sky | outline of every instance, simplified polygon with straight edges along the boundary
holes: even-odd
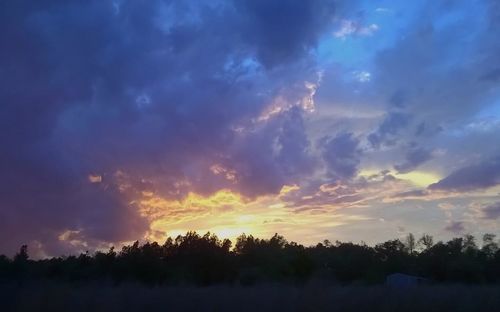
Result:
[[[23,244],[28,244],[33,257],[49,257],[108,248],[136,241],[160,241],[193,230],[233,239],[242,233],[267,238],[278,232],[289,239],[309,246],[325,239],[373,244],[412,233],[418,236],[427,233],[440,240],[467,234],[500,233],[500,3],[496,0],[336,0],[182,0],[46,0],[1,1],[0,7],[0,253],[11,255]]]

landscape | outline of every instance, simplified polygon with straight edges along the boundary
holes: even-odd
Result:
[[[496,311],[500,305],[500,24],[500,1],[494,0],[59,0],[0,0],[0,311]]]
[[[141,244],[137,241],[116,252],[112,246],[107,252],[83,253],[77,256],[67,256],[33,261],[29,259],[28,248],[24,244],[13,259],[0,256],[0,308],[7,310],[36,310],[41,309],[53,311],[124,310],[152,310],[162,309],[230,311],[235,310],[252,311],[256,310],[353,311],[365,310],[382,311],[399,309],[407,311],[420,311],[424,309],[459,311],[490,311],[500,303],[500,250],[494,234],[484,234],[480,248],[471,234],[445,242],[434,242],[432,235],[424,235],[417,240],[411,233],[402,241],[398,239],[378,244],[374,247],[359,244],[325,241],[311,247],[305,247],[276,234],[271,239],[260,239],[244,235],[238,236],[234,246],[229,239],[220,240],[215,234],[200,235],[194,232],[189,232],[174,239],[169,238],[161,245],[156,242]],[[407,281],[404,276],[419,277],[419,282]],[[75,307],[75,302],[83,302],[83,306]],[[389,279],[397,271],[394,281]]]

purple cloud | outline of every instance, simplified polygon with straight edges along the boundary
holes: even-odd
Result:
[[[445,230],[457,235],[463,234],[465,230],[465,227],[464,222],[460,221],[451,221],[445,228]]]
[[[496,202],[485,206],[481,208],[482,217],[485,219],[495,220],[499,218],[500,216],[500,202]]]
[[[148,229],[148,220],[140,214],[133,201],[145,190],[178,199],[190,191],[207,194],[226,188],[252,196],[279,191],[283,184],[294,181],[311,170],[312,162],[300,110],[287,109],[266,122],[253,122],[278,97],[292,107],[311,92],[303,84],[317,79],[317,68],[310,53],[333,20],[335,7],[331,1],[312,2],[296,1],[224,1],[201,3],[197,1],[54,1],[43,2],[29,1],[5,2],[0,5],[0,26],[2,33],[0,44],[0,143],[3,148],[0,157],[2,195],[0,199],[0,236],[16,238],[0,241],[0,252],[13,253],[21,243],[39,242],[47,252],[56,253],[64,247],[57,237],[66,230],[73,231],[89,242],[89,250],[104,242],[115,242],[140,238]],[[235,171],[236,179],[227,179],[210,171],[213,165],[224,166],[225,170]],[[102,176],[102,183],[92,183],[87,178],[90,173]]]
[[[423,148],[411,148],[405,156],[406,160],[402,163],[394,166],[395,169],[400,173],[407,173],[415,169],[422,164],[426,162],[432,158],[431,151]]]
[[[430,185],[429,190],[460,191],[469,191],[488,188],[500,184],[500,158],[496,158],[490,159],[480,163],[471,165],[457,170],[438,182]]]
[[[350,179],[356,175],[360,161],[361,151],[359,147],[359,140],[351,133],[344,133],[332,138],[326,137],[321,140],[321,144],[323,148],[323,159],[325,160],[329,174],[335,179]]]
[[[402,129],[406,127],[411,119],[409,115],[403,113],[397,112],[393,112],[388,114],[384,120],[380,125],[376,131],[368,136],[368,140],[374,147],[378,148],[381,144],[393,145],[395,136]]]
[[[168,200],[183,199],[190,192],[205,196],[224,189],[240,194],[246,200],[279,193],[284,185],[296,185],[300,190],[291,201],[304,210],[324,204],[352,206],[370,197],[370,205],[379,205],[377,199],[399,191],[398,196],[412,198],[433,195],[432,190],[470,191],[500,184],[499,158],[457,170],[425,191],[404,191],[402,182],[394,192],[388,192],[395,178],[387,174],[364,179],[356,174],[394,167],[400,173],[408,172],[429,161],[433,150],[447,151],[427,165],[432,171],[445,172],[459,160],[470,161],[472,153],[480,152],[485,160],[500,152],[495,144],[497,101],[500,90],[496,85],[500,60],[498,1],[450,1],[402,9],[401,16],[415,16],[396,20],[383,17],[372,38],[346,38],[341,44],[353,53],[336,53],[335,24],[348,19],[365,26],[366,3],[355,1],[250,0],[184,1],[157,0],[145,1],[122,1],[100,0],[78,1],[49,0],[45,1],[3,1],[0,5],[0,188],[0,236],[13,239],[0,240],[0,253],[14,253],[22,242],[38,246],[50,255],[72,250],[72,246],[60,239],[63,232],[89,250],[126,240],[141,238],[149,232],[151,220],[140,211],[137,202],[149,195]],[[487,135],[470,135],[471,129],[485,128],[478,118],[487,112],[492,119]],[[371,79],[352,79],[353,73],[362,73]],[[393,29],[404,29],[405,36],[394,36]],[[374,187],[383,180],[388,187]]]

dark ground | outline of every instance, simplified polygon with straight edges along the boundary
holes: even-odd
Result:
[[[378,311],[423,311],[428,312],[437,311],[500,311],[500,287],[448,285],[424,286],[402,289],[396,289],[383,286],[328,286],[311,284],[299,287],[284,285],[271,285],[246,287],[236,286],[184,287],[149,287],[131,284],[117,286],[92,284],[79,285],[49,282],[28,285],[0,284],[0,311],[239,311]]]

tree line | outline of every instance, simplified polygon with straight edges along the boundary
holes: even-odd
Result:
[[[355,283],[373,284],[383,282],[387,275],[396,272],[422,276],[436,283],[471,283],[475,284],[500,283],[500,251],[498,242],[494,234],[485,234],[480,245],[472,235],[454,238],[446,242],[434,242],[433,236],[425,235],[417,239],[410,233],[403,239],[390,240],[371,247],[363,243],[339,242],[332,243],[327,240],[310,247],[288,241],[277,233],[269,239],[261,239],[244,234],[237,238],[234,246],[228,238],[222,240],[210,233],[202,235],[192,231],[174,238],[168,238],[162,245],[156,242],[136,243],[125,246],[118,252],[112,247],[106,252],[101,251],[30,261],[27,245],[22,246],[13,259],[0,255],[0,281],[55,280],[72,282],[107,281],[115,283],[138,282],[154,285],[160,284],[173,285],[183,284],[206,285],[222,283],[250,285],[262,282],[305,283],[312,278],[344,284]]]

